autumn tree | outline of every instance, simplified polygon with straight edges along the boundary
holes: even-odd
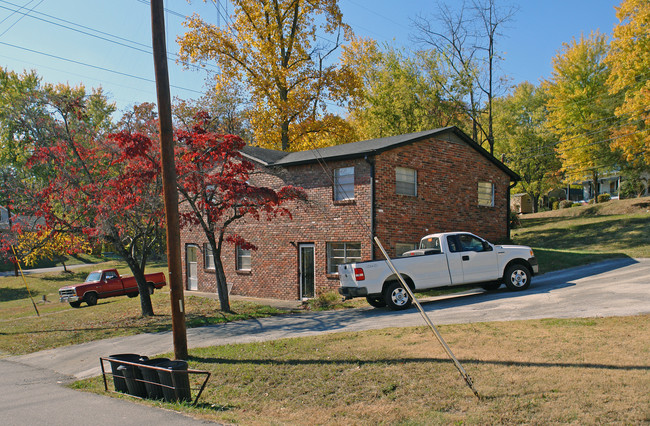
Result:
[[[454,125],[462,126],[464,117],[462,107],[459,103],[447,100],[444,93],[445,77],[438,68],[437,58],[429,52],[422,51],[411,54],[387,46],[380,48],[375,41],[367,39],[355,39],[348,46],[343,47],[342,62],[354,70],[360,88],[350,104],[350,115],[359,139],[368,139],[391,136]]]
[[[500,158],[514,171],[520,176],[521,180],[515,188],[519,191],[528,194],[533,202],[533,213],[538,211],[540,196],[548,192],[561,182],[560,170],[561,164],[555,150],[557,139],[551,132],[547,125],[547,113],[546,109],[547,95],[542,89],[526,82],[516,86],[511,94],[495,100],[494,107],[494,130],[498,137],[495,144],[495,155]]]
[[[114,128],[110,118],[114,108],[99,89],[88,94],[83,86],[73,87],[66,85],[42,85],[22,97],[18,93],[13,107],[2,118],[4,125],[13,128],[13,139],[21,149],[26,160],[24,169],[27,174],[16,182],[20,185],[13,191],[21,197],[16,203],[16,209],[22,216],[42,219],[50,235],[85,235],[90,238],[110,241],[127,263],[138,283],[143,316],[153,315],[148,286],[144,277],[144,268],[152,247],[150,240],[161,234],[150,231],[162,225],[161,183],[153,161],[146,157],[154,157],[150,145],[124,143],[118,138],[108,137]]]
[[[343,66],[338,66],[333,56],[342,42],[349,39],[352,33],[350,27],[343,23],[337,0],[235,0],[232,21],[225,29],[209,24],[196,14],[184,23],[190,30],[178,39],[181,49],[180,55],[183,60],[194,62],[215,61],[223,77],[217,81],[217,91],[224,91],[223,85],[241,83],[250,98],[249,121],[254,133],[255,144],[267,148],[294,151],[313,147],[312,135],[327,132],[329,142],[341,134],[346,134],[348,125],[344,120],[328,111],[328,105],[344,106],[354,88],[350,70]]]
[[[568,43],[564,43],[562,49],[553,60],[552,77],[542,84],[548,95],[549,123],[559,141],[557,148],[567,180],[574,180],[587,178],[591,180],[595,196],[598,192],[598,177],[602,171],[616,168],[619,158],[610,148],[610,130],[617,120],[613,113],[618,99],[609,95],[606,83],[609,76],[609,69],[604,61],[608,51],[606,35],[593,31],[588,38],[582,35],[579,40],[574,39]]]
[[[609,52],[605,60],[611,71],[607,79],[610,95],[623,94],[624,98],[620,106],[614,112],[623,125],[614,129],[612,146],[622,150],[628,163],[634,168],[647,169],[650,164],[650,77],[649,73],[650,67],[650,3],[645,0],[624,0],[617,9],[617,16],[620,22],[615,26]]]
[[[443,86],[448,98],[465,104],[465,112],[472,123],[472,138],[480,143],[487,142],[489,151],[493,153],[494,141],[492,104],[497,95],[501,80],[498,76],[498,63],[502,58],[497,48],[497,41],[505,24],[511,20],[517,10],[512,7],[499,7],[496,0],[472,0],[453,7],[440,2],[438,13],[432,18],[421,16],[413,20],[418,33],[414,35],[415,41],[432,49],[437,55],[449,80]]]
[[[176,99],[172,107],[172,113],[176,124],[175,127],[190,130],[194,123],[196,115],[205,112],[209,115],[211,122],[206,124],[206,130],[221,134],[236,134],[246,140],[252,140],[252,134],[246,111],[248,103],[244,98],[244,90],[238,82],[223,83],[221,74],[212,77],[212,83],[205,95],[195,100]]]
[[[301,189],[290,186],[272,188],[253,185],[251,176],[256,173],[253,163],[245,159],[240,152],[244,145],[242,139],[233,135],[222,135],[206,131],[203,126],[211,120],[207,115],[203,115],[200,122],[189,131],[179,129],[176,133],[178,148],[177,164],[182,226],[199,226],[207,238],[213,253],[217,286],[221,310],[230,312],[230,307],[225,273],[221,258],[224,241],[241,246],[244,250],[256,248],[239,235],[229,233],[228,226],[246,217],[259,220],[271,220],[279,216],[291,216],[289,209],[285,206],[286,202],[305,198],[305,193]]]

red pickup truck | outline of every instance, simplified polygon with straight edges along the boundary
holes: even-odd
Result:
[[[131,276],[121,277],[115,268],[104,270],[94,271],[89,274],[84,283],[63,287],[59,289],[60,302],[67,302],[73,307],[78,308],[84,300],[89,306],[93,306],[97,304],[98,299],[124,295],[131,297],[136,297],[139,293],[138,285],[135,278]],[[153,294],[154,289],[159,289],[166,285],[165,275],[161,272],[144,275],[147,282],[150,294]]]

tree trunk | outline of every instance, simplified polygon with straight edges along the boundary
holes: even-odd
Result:
[[[220,232],[218,242],[213,238],[208,238],[213,252],[213,257],[215,265],[215,271],[217,286],[217,290],[220,303],[220,309],[225,312],[231,312],[229,301],[229,297],[227,285],[227,281],[221,258],[221,253],[224,237],[223,232]]]
[[[228,293],[227,282],[222,262],[220,256],[215,254],[214,258],[215,268],[215,272],[217,284],[217,289],[220,303],[220,307],[221,311],[226,312],[231,312],[229,301],[229,297]]]

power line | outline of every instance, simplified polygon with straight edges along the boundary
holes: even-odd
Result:
[[[83,62],[70,59],[38,51],[24,47],[11,44],[3,42],[0,42],[0,45],[5,45],[17,49],[45,56],[64,61],[96,69],[107,72],[132,78],[153,83],[155,83],[155,80],[126,73],[99,66],[94,65]],[[170,87],[195,93],[202,94],[204,93],[196,90],[174,85],[170,85]]]
[[[139,42],[99,30],[51,15],[39,12],[35,12],[36,14],[47,17],[51,19],[66,23],[66,25],[33,15],[33,14],[23,12],[0,5],[0,9],[4,9],[27,16],[34,19],[72,31],[105,41],[135,50],[150,55],[153,51],[151,45]],[[186,62],[182,64],[199,70],[203,67]],[[180,59],[180,55],[172,52],[167,52],[168,55]],[[19,6],[7,1],[0,0],[0,2],[17,7]],[[205,64],[210,67],[216,69],[213,65]],[[78,27],[73,29],[70,25]],[[133,46],[125,43],[136,45]],[[98,33],[94,34],[90,32]],[[141,46],[141,48],[135,46]]]
[[[15,11],[6,18],[1,22],[0,23],[4,22],[16,13],[20,13],[24,16],[22,16],[12,24],[4,31],[0,33],[0,37],[1,37],[5,34],[19,22],[28,14],[41,4],[45,0],[42,0],[34,6],[26,13],[20,12],[19,10]],[[20,10],[26,7],[34,0],[30,0],[26,5],[21,7]]]

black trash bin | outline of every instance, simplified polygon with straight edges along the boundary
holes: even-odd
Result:
[[[127,389],[127,393],[131,395],[143,398],[147,398],[147,391],[144,384],[142,374],[137,366],[129,365],[121,365],[116,369],[120,371],[126,383]]]
[[[146,366],[158,367],[170,361],[168,358],[155,358],[141,362],[142,366],[138,367],[145,382],[144,383],[147,393],[147,397],[151,399],[162,399],[164,396],[163,387],[159,385],[160,381],[158,372],[159,371]]]
[[[159,365],[159,367],[166,369],[164,370],[157,370],[161,384],[166,386],[162,386],[163,393],[165,401],[169,402],[186,401],[191,401],[191,396],[189,380],[189,375],[187,371],[188,365],[186,361],[174,360]]]
[[[129,393],[129,390],[127,386],[127,383],[122,371],[118,371],[118,367],[123,366],[129,366],[118,361],[123,361],[137,363],[141,362],[149,358],[146,356],[142,356],[138,354],[130,354],[117,354],[109,356],[109,360],[111,367],[115,389],[118,392]]]

